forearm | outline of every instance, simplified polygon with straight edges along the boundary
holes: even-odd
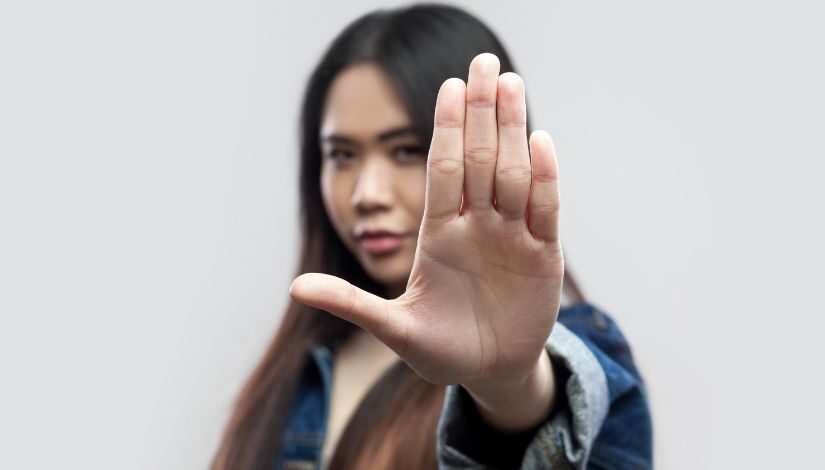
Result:
[[[532,428],[545,420],[552,412],[556,404],[556,384],[552,362],[548,353],[544,349],[532,371],[521,380],[480,382],[462,385],[473,399],[481,415],[492,427],[508,432],[516,432]]]

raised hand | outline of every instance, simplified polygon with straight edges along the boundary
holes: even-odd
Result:
[[[305,273],[294,280],[289,292],[295,299],[330,312],[365,329],[393,349],[410,367],[428,381],[441,384],[476,384],[480,390],[492,384],[514,384],[534,373],[559,311],[564,262],[558,235],[559,198],[556,160],[552,142],[547,132],[535,131],[527,142],[524,82],[514,73],[501,74],[497,56],[484,53],[472,60],[467,84],[455,77],[443,82],[437,98],[434,133],[427,162],[426,200],[415,259],[405,293],[395,299],[383,299],[357,288],[339,278],[319,273]]]

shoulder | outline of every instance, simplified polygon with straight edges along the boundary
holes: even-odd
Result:
[[[635,363],[630,344],[617,323],[608,313],[592,304],[580,303],[561,309],[557,321],[578,338],[595,357],[605,376],[607,388],[607,411],[590,454],[590,462],[609,468],[652,468],[652,423],[646,390],[641,374]]]
[[[596,355],[603,368],[609,369],[619,367],[631,375],[637,380],[641,381],[641,376],[634,361],[631,345],[613,317],[604,310],[591,303],[577,303],[560,309],[557,321],[562,324],[584,342]],[[605,370],[607,374],[611,370]]]

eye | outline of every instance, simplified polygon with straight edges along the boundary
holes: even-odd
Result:
[[[425,156],[423,148],[419,146],[401,146],[394,149],[394,155],[398,158],[403,161],[414,160]]]
[[[332,160],[337,161],[343,161],[351,159],[353,156],[352,152],[346,150],[334,148],[327,152],[327,157]]]

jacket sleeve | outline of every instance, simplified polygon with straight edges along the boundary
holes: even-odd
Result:
[[[485,425],[468,393],[459,385],[448,385],[437,432],[437,453],[441,470],[497,468],[536,469],[601,468],[608,469],[651,468],[652,427],[643,385],[632,359],[629,347],[617,326],[607,315],[588,304],[578,304],[560,312],[559,318],[545,346],[553,361],[559,387],[559,405],[553,415],[536,428],[517,434],[502,434]]]

